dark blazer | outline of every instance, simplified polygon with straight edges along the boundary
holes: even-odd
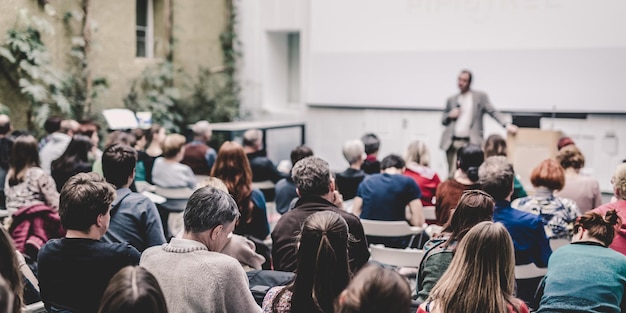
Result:
[[[495,119],[498,123],[504,127],[506,124],[503,117],[492,105],[486,93],[479,91],[471,90],[473,97],[473,116],[470,128],[470,143],[477,144],[482,146],[483,140],[483,115],[488,114]],[[458,106],[458,93],[448,98],[445,109],[443,113],[442,124],[446,127],[442,136],[440,144],[440,148],[445,151],[451,146],[455,128],[456,120],[449,117],[449,112]]]

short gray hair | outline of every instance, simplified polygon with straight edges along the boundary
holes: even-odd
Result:
[[[243,135],[243,146],[254,147],[260,145],[263,137],[263,133],[261,130],[257,129],[252,129],[245,131]]]
[[[344,158],[347,160],[350,165],[355,163],[360,160],[365,152],[365,148],[363,142],[359,140],[350,140],[345,142],[342,150]]]
[[[197,122],[192,126],[192,130],[194,134],[194,136],[201,137],[212,130],[211,126],[209,122],[205,120],[202,120]]]
[[[496,200],[504,200],[511,192],[513,187],[514,173],[512,164],[503,156],[492,156],[487,158],[481,166],[480,166],[478,171],[479,181],[483,190],[488,193]]]
[[[234,222],[239,218],[240,214],[238,207],[234,199],[228,193],[212,187],[203,187],[195,191],[189,198],[183,217],[185,231],[192,233],[200,233],[214,228],[219,225],[225,225]]]
[[[311,195],[318,196],[324,195],[328,193],[331,180],[331,175],[328,163],[319,157],[311,156],[298,161],[294,166],[292,170],[292,178],[301,196]]]

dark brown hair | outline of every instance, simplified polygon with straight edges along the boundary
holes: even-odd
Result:
[[[168,312],[165,298],[158,282],[154,276],[144,268],[137,266],[128,266],[123,268],[116,274],[111,279],[103,295],[98,313],[130,313],[139,312],[166,313]]]
[[[95,224],[97,216],[107,214],[111,204],[115,197],[116,191],[110,183],[106,182],[104,178],[98,174],[93,173],[80,173],[73,176],[66,182],[61,191],[59,205],[59,213],[62,225],[67,230],[75,230],[84,232],[88,232],[90,227]]]
[[[32,167],[40,167],[40,162],[38,148],[38,144],[35,138],[30,135],[24,135],[17,137],[12,148],[10,163],[10,169],[8,173],[9,181],[9,186],[14,186],[24,181],[23,180],[27,170]]]
[[[587,230],[590,236],[601,241],[608,247],[613,241],[615,234],[615,225],[621,224],[621,221],[615,210],[609,210],[603,216],[596,212],[590,211],[579,217],[574,226],[574,234],[577,234],[581,228]]]
[[[530,179],[533,186],[538,187],[542,186],[547,188],[551,190],[560,190],[563,188],[565,181],[565,176],[563,167],[559,163],[552,159],[547,159],[542,162],[532,171]]]
[[[481,190],[468,190],[463,193],[454,211],[446,224],[443,226],[442,233],[450,233],[449,238],[445,244],[448,245],[454,242],[459,242],[472,227],[483,221],[490,221],[492,220],[495,202],[492,196]]]
[[[507,147],[506,140],[502,136],[495,134],[491,134],[486,140],[484,144],[484,149],[485,158],[492,156],[507,156]]]

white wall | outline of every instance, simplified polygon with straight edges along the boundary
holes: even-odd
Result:
[[[380,155],[384,156],[390,153],[402,154],[410,140],[419,139],[426,141],[432,153],[432,166],[445,178],[447,165],[444,152],[439,149],[439,141],[443,128],[440,123],[442,112],[434,111],[375,109],[370,108],[310,107],[306,101],[310,92],[311,58],[309,0],[240,0],[238,4],[239,10],[239,32],[242,43],[243,55],[240,72],[242,87],[242,109],[250,113],[253,120],[269,120],[304,121],[306,125],[306,144],[312,147],[315,153],[328,161],[335,170],[344,169],[347,165],[341,154],[341,147],[346,140],[359,138],[366,132],[375,132],[382,140]],[[576,141],[587,157],[587,172],[600,180],[602,191],[610,191],[609,179],[616,165],[626,158],[626,115],[589,114],[587,119],[542,119],[541,128],[561,130]],[[291,32],[300,32],[300,103],[288,103],[288,91],[285,79],[288,75],[286,42],[276,42],[276,38]],[[443,107],[446,97],[455,91],[454,81],[456,73],[451,73],[449,91],[440,95],[435,106]],[[505,132],[490,118],[486,117],[485,135]],[[499,90],[493,90],[485,82],[481,87],[491,94],[497,94]],[[505,99],[493,100],[496,107],[503,108]],[[591,93],[598,92],[589,87],[586,91],[570,90],[575,95],[580,92]],[[576,75],[585,75],[584,65]],[[288,148],[278,155],[288,156]],[[589,16],[590,19],[601,19],[601,16]],[[590,108],[597,104],[589,103]],[[407,0],[409,4],[417,1]]]

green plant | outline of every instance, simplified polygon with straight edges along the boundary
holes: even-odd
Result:
[[[33,130],[37,126],[41,127],[53,108],[67,115],[71,114],[71,104],[62,92],[65,74],[53,67],[50,56],[42,40],[42,34],[53,34],[53,27],[44,20],[36,17],[30,17],[26,10],[21,10],[13,28],[8,30],[6,37],[0,46],[0,70],[11,85],[16,88],[25,96],[29,103],[27,125],[29,129]]]

